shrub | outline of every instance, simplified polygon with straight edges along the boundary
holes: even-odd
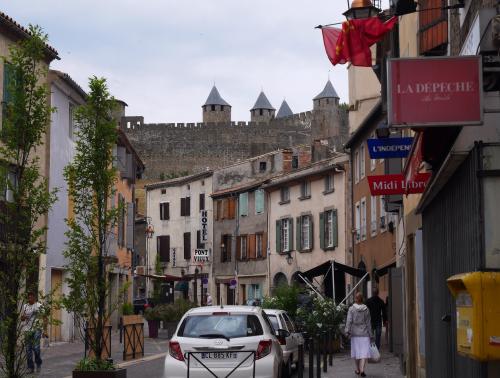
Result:
[[[80,371],[108,371],[115,370],[112,362],[105,360],[98,359],[92,358],[84,358],[77,363],[75,370]]]
[[[315,335],[324,332],[331,331],[336,337],[340,332],[340,327],[345,318],[347,307],[344,305],[340,306],[336,306],[330,298],[322,299],[317,297],[313,299],[312,308],[300,307],[297,312],[297,318],[308,333]]]
[[[121,311],[122,315],[133,315],[134,313],[134,308],[132,304],[130,303],[123,303],[122,306]]]
[[[299,295],[301,290],[299,286],[295,285],[290,286],[285,284],[277,287],[274,291],[272,297],[265,297],[263,300],[262,307],[266,309],[274,309],[285,310],[295,320],[299,301]]]

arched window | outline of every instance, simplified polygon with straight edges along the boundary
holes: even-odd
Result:
[[[282,285],[288,285],[288,281],[286,276],[284,273],[280,272],[279,272],[274,276],[273,283],[274,288],[276,288]]]

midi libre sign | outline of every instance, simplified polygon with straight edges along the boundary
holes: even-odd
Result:
[[[375,196],[380,195],[395,195],[410,194],[423,193],[430,177],[430,173],[419,173],[411,181],[407,181],[403,174],[382,175],[374,176],[368,176],[368,179],[371,195]]]
[[[482,68],[480,56],[463,56],[465,57],[403,58],[390,60],[388,66],[388,125],[403,127],[429,127],[455,125],[479,125],[483,123],[482,93]]]

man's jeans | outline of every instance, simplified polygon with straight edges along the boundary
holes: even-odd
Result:
[[[28,331],[25,335],[25,342],[27,357],[27,365],[29,370],[34,370],[33,353],[34,353],[35,362],[37,367],[40,367],[42,363],[40,348],[41,331]]]
[[[382,325],[380,324],[378,325],[377,325],[373,328],[373,332],[375,336],[375,343],[378,349],[380,350],[381,341]]]

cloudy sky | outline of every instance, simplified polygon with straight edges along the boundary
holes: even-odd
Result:
[[[276,109],[285,97],[294,112],[306,111],[312,108],[312,98],[322,90],[329,76],[343,102],[348,98],[347,73],[344,66],[331,66],[324,52],[321,34],[314,26],[342,20],[342,13],[347,7],[347,0],[64,0],[3,0],[0,9],[23,25],[38,24],[49,34],[50,44],[58,50],[61,60],[53,63],[53,67],[68,73],[86,90],[87,77],[94,75],[107,77],[112,95],[128,103],[127,115],[143,115],[146,122],[197,122],[201,120],[201,108],[214,82],[225,100],[233,106],[233,120],[249,120],[249,113],[262,87]]]

